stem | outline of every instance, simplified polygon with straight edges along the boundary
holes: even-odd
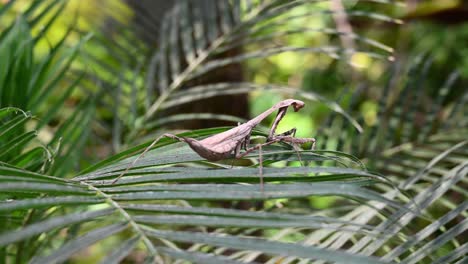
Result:
[[[191,63],[190,63],[186,69],[173,80],[168,89],[164,90],[156,100],[149,108],[143,118],[143,122],[147,121],[155,114],[162,104],[169,96],[174,90],[178,89],[197,67],[201,64],[219,47],[227,40],[229,39],[230,34],[239,30],[244,24],[240,24],[232,29],[230,32],[226,32],[224,35],[219,37],[212,42],[210,47],[206,50],[200,53],[198,57]],[[265,5],[259,7],[256,12],[252,12],[248,14],[246,20],[246,24],[251,19],[255,17],[262,11],[270,5]]]
[[[140,227],[132,218],[117,202],[113,200],[111,196],[103,192],[97,188],[92,185],[85,182],[81,182],[81,183],[86,185],[87,186],[91,189],[97,192],[98,195],[104,197],[109,204],[118,210],[121,215],[127,220],[137,234],[142,238],[144,243],[150,252],[151,256],[155,256],[157,255],[157,251],[156,249],[150,240],[145,234],[144,232]]]
[[[159,108],[162,103],[167,99],[172,92],[181,86],[184,82],[197,67],[205,61],[214,50],[224,43],[228,34],[227,34],[212,42],[212,44],[207,50],[203,52],[177,77],[171,84],[168,89],[164,90],[154,103],[150,107],[146,113],[144,117],[143,121],[150,119],[156,112]]]

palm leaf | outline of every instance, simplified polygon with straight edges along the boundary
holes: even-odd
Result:
[[[263,193],[258,184],[258,153],[253,153],[237,164],[206,162],[184,145],[163,139],[116,184],[112,182],[150,142],[129,149],[87,168],[70,180],[65,179],[74,156],[84,143],[93,114],[94,97],[84,101],[81,108],[57,132],[53,142],[58,145],[60,136],[65,141],[51,170],[37,169],[47,162],[36,148],[27,149],[34,143],[34,133],[23,126],[32,119],[29,114],[15,113],[9,108],[0,110],[0,147],[6,151],[0,164],[1,213],[0,254],[7,261],[43,263],[68,261],[89,247],[102,247],[103,256],[98,256],[104,263],[121,261],[137,249],[142,249],[146,261],[160,263],[188,261],[206,263],[242,263],[247,262],[280,263],[386,263],[390,262],[425,263],[465,262],[467,241],[461,236],[467,230],[465,192],[467,170],[466,133],[466,93],[455,94],[456,73],[449,76],[433,101],[427,96],[424,81],[430,72],[431,61],[422,59],[409,71],[407,83],[400,90],[388,84],[380,98],[378,117],[383,123],[377,127],[364,125],[364,134],[357,134],[354,128],[346,129],[344,119],[353,120],[350,114],[359,101],[361,94],[353,94],[349,111],[343,110],[338,104],[327,102],[339,115],[332,113],[320,135],[326,135],[318,142],[332,146],[334,150],[300,151],[300,158],[308,166],[294,167],[300,159],[287,145],[272,146],[264,150],[265,184]],[[207,17],[203,15],[202,6],[185,0],[174,7],[163,20],[159,37],[148,36],[159,44],[155,50],[139,39],[115,16],[117,28],[125,30],[114,39],[99,35],[93,40],[107,45],[108,61],[90,52],[81,58],[99,64],[94,73],[78,72],[70,87],[97,77],[103,85],[100,100],[116,117],[113,121],[113,135],[121,133],[120,122],[138,127],[133,132],[136,136],[155,125],[148,122],[163,110],[195,99],[240,92],[236,90],[275,89],[293,93],[289,87],[243,83],[224,83],[193,85],[192,81],[225,65],[271,56],[283,52],[322,52],[336,58],[347,58],[356,51],[336,46],[299,47],[286,45],[261,46],[277,36],[273,30],[282,20],[331,13],[325,9],[303,14],[294,13],[294,8],[312,5],[310,1],[218,1]],[[9,69],[20,69],[43,89],[35,90],[35,110],[40,110],[41,102],[53,91],[57,78],[61,79],[76,55],[73,50],[61,60],[63,68],[49,62],[55,51],[32,71],[27,71],[31,64],[31,46],[29,42],[19,48],[18,60],[5,72],[0,72],[0,81],[16,79]],[[2,34],[2,44],[12,34],[31,40],[28,27],[37,25],[46,14],[46,10],[33,17],[41,1],[34,1],[25,13],[26,19],[21,19]],[[366,51],[369,57],[386,58],[391,49],[379,43],[354,35],[348,35],[378,49]],[[310,201],[323,196],[334,196],[334,206],[328,210],[313,210]],[[159,30],[152,23],[158,19],[148,16],[134,25],[136,29],[145,32]],[[187,132],[181,135],[198,138],[215,134],[227,128],[216,128]],[[59,102],[46,113],[46,121],[54,117],[72,90],[65,90]],[[359,11],[349,11],[348,16],[362,16],[385,21],[400,22],[381,15]],[[217,56],[241,45],[246,48],[245,53],[222,58]],[[355,156],[366,159],[371,169],[384,173],[385,177],[368,171]],[[2,92],[2,99],[18,100],[15,90]],[[245,205],[236,209],[223,207],[222,200]],[[313,93],[296,92],[307,99],[324,99]],[[47,10],[61,1],[44,1]],[[327,34],[343,34],[335,30],[317,29]],[[442,112],[449,112],[454,117],[448,120]],[[264,136],[263,131],[254,131],[254,135]],[[121,111],[129,116],[125,121]],[[393,182],[401,183],[395,189]]]
[[[0,74],[0,107],[17,107],[41,116],[41,118],[34,124],[37,132],[31,131],[25,133],[18,129],[12,130],[17,137],[10,136],[2,137],[2,159],[12,165],[35,171],[38,167],[44,172],[62,174],[61,171],[71,162],[75,162],[83,143],[79,144],[70,134],[65,137],[59,145],[64,130],[72,130],[77,134],[84,136],[88,133],[91,114],[92,104],[86,103],[80,105],[78,109],[85,110],[87,118],[79,120],[72,118],[62,126],[52,127],[48,125],[51,121],[69,118],[64,114],[64,104],[73,97],[83,76],[78,76],[75,80],[69,73],[72,65],[85,42],[89,40],[90,34],[86,35],[80,42],[71,47],[67,47],[67,41],[73,31],[70,26],[63,36],[55,43],[49,45],[49,49],[43,57],[37,55],[40,46],[40,42],[47,38],[46,34],[53,24],[57,22],[66,5],[66,1],[58,0],[49,0],[45,1],[32,1],[23,13],[2,32],[0,40],[0,53],[3,59]],[[43,140],[42,144],[47,147],[38,148],[29,144],[31,140],[36,138],[34,133],[52,134],[52,138],[48,140]],[[11,130],[17,126],[24,130],[25,124],[32,124],[31,117],[22,117],[18,114],[15,118],[22,118],[17,122],[13,119],[8,122],[16,122],[16,126],[12,126],[5,123]],[[54,155],[61,161],[50,164],[53,154],[51,148],[60,150]],[[39,155],[43,159],[49,159],[47,168],[44,163],[38,160]],[[34,151],[23,152],[24,148],[35,147]],[[4,7],[5,11],[16,2],[12,1]],[[49,133],[53,129],[58,129],[60,133]],[[73,150],[74,156],[67,153],[64,149],[68,151]],[[37,35],[33,35],[32,31],[39,31]],[[14,162],[9,158],[16,156]],[[3,133],[11,133],[6,129]]]
[[[406,207],[422,211],[429,221],[422,224],[414,224],[416,216],[404,211],[394,213],[385,220],[379,220],[375,212],[367,211],[363,207],[351,212],[342,219],[357,221],[361,224],[380,222],[377,229],[390,231],[392,235],[405,234],[401,243],[395,243],[385,238],[376,238],[368,236],[360,238],[338,231],[327,231],[310,236],[306,241],[323,244],[332,249],[342,248],[345,244],[352,245],[347,251],[351,253],[358,253],[369,255],[382,254],[383,261],[401,261],[408,263],[442,262],[453,263],[463,262],[465,240],[460,237],[466,230],[466,205],[463,201],[468,196],[463,187],[466,183],[468,153],[466,149],[466,117],[454,113],[463,110],[452,107],[466,100],[466,92],[455,89],[458,74],[452,73],[443,85],[436,90],[437,96],[430,97],[424,81],[430,69],[431,61],[420,58],[409,71],[408,82],[399,93],[396,86],[387,85],[381,96],[377,119],[381,122],[376,126],[363,128],[368,132],[361,135],[356,134],[349,130],[331,130],[324,128],[322,133],[333,139],[340,138],[349,141],[334,145],[338,150],[347,151],[366,158],[374,169],[387,175],[395,182],[400,182],[399,187],[403,192],[415,197],[406,202]],[[398,195],[395,191],[384,187],[385,197],[392,198]],[[328,121],[326,126],[337,123],[341,117],[334,115]],[[397,94],[391,102],[387,100],[392,92]],[[350,109],[357,106],[358,100],[353,100]],[[386,206],[373,204],[379,209]],[[335,131],[340,131],[344,135],[337,135]],[[442,115],[443,111],[452,114]],[[390,78],[399,78],[394,75]],[[288,263],[295,258],[290,258]]]
[[[80,222],[87,231],[65,242],[57,249],[42,248],[44,255],[31,251],[32,261],[41,263],[66,260],[79,250],[118,234],[125,230],[135,236],[122,246],[128,254],[138,241],[144,243],[148,257],[159,258],[205,259],[212,262],[224,260],[226,256],[216,254],[217,247],[230,247],[233,253],[248,250],[255,250],[271,256],[281,255],[323,259],[342,262],[346,259],[356,263],[380,263],[377,259],[314,247],[293,245],[281,240],[271,240],[267,231],[286,229],[303,230],[328,229],[354,233],[354,222],[344,220],[336,221],[336,218],[316,215],[306,206],[301,213],[292,213],[272,208],[272,212],[250,211],[216,208],[215,204],[206,205],[210,200],[219,201],[265,200],[272,198],[301,199],[312,196],[333,196],[344,197],[342,201],[354,207],[367,201],[377,201],[390,205],[389,211],[405,210],[398,201],[389,200],[365,186],[378,183],[386,184],[381,178],[371,173],[350,167],[303,167],[269,168],[264,171],[267,183],[262,193],[258,184],[239,186],[238,182],[257,182],[257,169],[245,167],[229,169],[213,169],[211,164],[205,162],[185,146],[163,141],[125,177],[116,185],[104,179],[116,177],[131,159],[123,159],[120,163],[113,158],[103,166],[78,177],[72,181],[19,171],[15,178],[10,177],[7,168],[0,172],[4,179],[1,185],[3,195],[15,198],[0,205],[0,212],[25,212],[31,208],[41,211],[54,206],[55,210],[47,218],[1,234],[0,245],[7,246],[7,251],[14,251],[21,244],[40,235],[51,239],[60,234],[59,230]],[[265,159],[271,162],[283,161],[286,154],[291,160],[297,160],[296,153],[285,146],[276,146],[264,153]],[[182,248],[180,243],[204,243],[210,251],[173,251]],[[302,159],[321,163],[334,158],[306,152],[302,153]],[[371,225],[359,226],[358,233],[379,237],[386,236],[385,232],[374,233]],[[256,237],[239,237],[239,233],[253,228],[264,234]],[[99,205],[98,210],[83,210],[85,204]],[[124,258],[120,254],[108,252],[108,258]],[[22,181],[22,179],[35,177],[36,181]],[[295,184],[297,180],[315,182]],[[342,157],[342,164],[348,163],[346,157]],[[193,132],[199,134],[207,133],[202,130]],[[258,154],[252,154],[248,159],[255,158]],[[174,160],[173,155],[180,156],[179,160]],[[361,202],[349,202],[348,198]],[[86,225],[91,220],[94,225]],[[202,232],[194,230],[214,230]]]
[[[23,152],[24,149],[34,143],[39,146],[40,144],[36,137],[36,131],[24,131],[24,125],[32,119],[31,113],[26,113],[16,108],[0,108],[0,128],[2,132],[0,132],[0,161],[5,164],[33,170],[39,168],[43,171],[49,165],[51,156],[50,151],[45,146],[41,146],[30,149],[26,152]]]

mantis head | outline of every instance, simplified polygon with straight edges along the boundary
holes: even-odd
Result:
[[[292,106],[295,112],[296,112],[302,108],[304,107],[305,103],[302,101],[294,99],[288,99],[280,102],[274,107],[278,109],[281,108],[287,108],[288,106]]]
[[[293,108],[295,112],[296,112],[302,108],[304,107],[304,102],[297,100],[293,100],[296,101],[292,103]]]

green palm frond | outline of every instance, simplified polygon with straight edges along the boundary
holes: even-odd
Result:
[[[52,155],[51,151],[37,140],[37,135],[36,131],[25,131],[24,127],[26,123],[31,121],[32,117],[30,113],[26,113],[17,108],[10,107],[8,108],[0,108],[0,162],[6,166],[13,166],[32,171],[38,171],[45,172],[50,165],[52,159]],[[29,150],[24,153],[23,149]]]
[[[109,17],[108,27],[88,41],[89,35],[73,48],[66,48],[66,39],[81,28],[69,29],[44,57],[36,57],[34,49],[66,4],[60,0],[32,1],[19,18],[4,28],[0,36],[0,55],[6,58],[5,67],[0,67],[0,106],[15,106],[38,115],[38,120],[15,107],[0,108],[0,252],[1,261],[21,263],[91,262],[116,263],[123,261],[158,263],[465,263],[467,258],[467,242],[463,235],[467,229],[466,176],[468,172],[466,115],[468,95],[457,84],[458,73],[453,72],[441,86],[428,89],[425,81],[431,70],[431,61],[421,56],[403,78],[395,71],[379,97],[375,116],[378,126],[366,117],[353,119],[366,94],[350,94],[347,110],[315,93],[302,91],[283,85],[255,83],[251,81],[203,82],[203,78],[231,64],[249,62],[287,52],[321,53],[347,62],[359,50],[370,58],[389,59],[392,49],[374,40],[328,27],[312,28],[303,25],[286,29],[281,26],[284,22],[321,15],[330,16],[335,12],[316,1],[212,1],[179,1],[163,16],[157,17],[149,10],[141,10],[140,2],[133,4],[140,14],[129,26],[128,6],[120,2],[98,3]],[[95,111],[102,112],[97,124],[109,129],[115,149],[165,124],[193,117],[243,121],[231,116],[203,113],[164,116],[166,110],[191,102],[222,95],[267,90],[310,100],[324,101],[333,111],[318,135],[318,150],[295,151],[288,144],[277,144],[263,149],[265,188],[259,185],[259,153],[253,153],[239,161],[207,162],[182,143],[164,138],[118,181],[113,182],[151,142],[138,145],[88,167],[76,175],[77,161],[86,142],[95,138],[90,133]],[[283,38],[306,33],[331,36],[329,41],[312,46],[292,46]],[[394,23],[399,21],[380,14],[349,8],[347,16]],[[35,130],[43,131],[56,118],[64,120],[45,147]],[[178,135],[202,139],[229,128],[212,128],[186,132]],[[72,114],[63,113],[64,104],[77,89],[89,96],[80,96]],[[354,39],[357,48],[343,47],[334,40],[338,35]],[[0,20],[15,3],[11,1],[0,9]],[[323,209],[315,203],[328,197],[330,205]],[[30,29],[41,26],[45,29],[33,37]],[[260,127],[252,136],[266,137]],[[364,132],[359,135],[356,129],[361,123]],[[384,5],[392,1],[374,1]],[[83,72],[83,66],[92,65]]]
[[[367,186],[378,184],[387,184],[384,178],[361,169],[360,164],[339,153],[320,154],[306,151],[301,152],[301,160],[320,164],[331,161],[335,166],[264,168],[266,184],[263,192],[258,184],[258,169],[240,166],[231,169],[205,161],[183,144],[165,140],[158,145],[115,185],[111,181],[122,171],[133,158],[118,160],[134,151],[118,155],[72,180],[65,180],[22,170],[4,167],[1,172],[5,179],[2,183],[2,194],[13,200],[0,204],[0,211],[7,220],[11,212],[27,212],[33,208],[37,215],[47,214],[46,218],[38,218],[19,227],[6,226],[11,230],[0,234],[0,246],[6,246],[9,253],[24,254],[23,258],[42,263],[66,260],[80,250],[99,242],[129,234],[121,246],[125,254],[106,251],[107,258],[122,258],[138,245],[143,245],[146,257],[166,260],[182,258],[189,260],[205,259],[209,262],[236,263],[251,252],[261,252],[265,256],[292,256],[350,263],[380,263],[376,258],[345,253],[341,250],[328,250],[313,246],[303,246],[288,243],[298,240],[293,237],[275,237],[275,233],[281,230],[299,232],[301,237],[313,230],[320,229],[340,230],[354,233],[355,224],[351,221],[340,220],[313,210],[306,204],[298,205],[295,212],[289,212],[271,204],[266,212],[222,208],[218,201],[236,202],[287,198],[291,201],[300,201],[307,197],[320,196],[334,196],[351,209],[374,200],[389,205],[389,211],[406,210],[397,199],[389,200]],[[264,157],[269,163],[287,160],[298,161],[297,153],[286,146],[276,146],[265,150]],[[20,252],[21,246],[45,236],[44,244],[56,239],[64,242],[57,248],[35,243],[39,251]],[[374,233],[372,225],[358,225],[357,235],[386,236],[386,232]],[[69,226],[80,225],[81,233],[65,241],[61,236]],[[189,136],[213,133],[213,129],[196,131]],[[186,243],[194,243],[195,248],[186,248]],[[248,159],[254,159],[258,154],[252,154]],[[15,172],[16,178],[7,176]],[[238,184],[249,181],[250,185]]]
[[[48,41],[46,35],[66,6],[66,1],[58,0],[49,1],[34,1],[14,20],[10,21],[9,26],[3,28],[0,37],[0,56],[2,60],[2,66],[0,70],[0,107],[13,107],[22,109],[41,117],[36,120],[32,120],[30,115],[22,117],[18,115],[9,122],[14,122],[15,118],[22,118],[18,125],[24,130],[26,125],[36,128],[26,134],[18,133],[11,136],[2,138],[2,142],[10,142],[11,148],[2,152],[2,159],[13,154],[9,151],[14,151],[16,155],[23,154],[14,161],[7,159],[10,164],[35,171],[32,167],[24,167],[26,163],[25,159],[33,158],[32,152],[22,153],[23,149],[27,147],[30,140],[36,138],[35,134],[39,132],[39,139],[48,148],[58,150],[54,154],[60,162],[49,164],[47,172],[53,174],[62,172],[69,169],[65,160],[75,162],[80,149],[83,145],[94,106],[88,102],[93,98],[87,99],[76,107],[76,113],[70,116],[64,111],[66,103],[73,100],[74,94],[79,93],[78,88],[83,76],[74,76],[70,74],[71,66],[75,61],[83,46],[92,35],[86,35],[76,44],[71,47],[67,45],[67,41],[73,31],[71,27],[54,43],[49,43],[48,48],[42,48],[41,41]],[[0,19],[8,25],[8,10],[15,5],[15,1],[10,1],[2,9]],[[83,137],[81,142],[77,140],[67,131],[71,131]],[[49,123],[60,122],[64,119],[69,119],[60,126],[49,126]],[[35,155],[42,155],[41,149],[36,149]],[[40,49],[44,54],[38,55]],[[57,133],[51,132],[57,128]],[[51,135],[50,139],[46,136],[41,135]]]
[[[328,140],[335,142],[326,146],[334,146],[337,150],[349,152],[366,159],[371,168],[387,176],[394,182],[399,182],[399,189],[413,198],[406,202],[406,207],[422,211],[427,219],[423,221],[415,218],[411,213],[399,212],[393,214],[385,220],[381,220],[376,213],[360,207],[343,218],[365,224],[380,222],[377,229],[391,231],[393,236],[404,232],[406,237],[398,244],[383,238],[366,237],[357,239],[351,235],[338,232],[327,232],[316,235],[312,241],[326,245],[330,248],[340,248],[345,245],[353,245],[347,252],[368,255],[380,254],[383,261],[401,261],[405,263],[461,263],[466,260],[466,240],[461,236],[468,228],[466,221],[466,176],[468,172],[468,157],[466,136],[468,132],[466,124],[466,101],[468,97],[466,91],[457,88],[457,72],[452,73],[443,85],[432,90],[424,82],[430,70],[431,60],[420,57],[409,70],[406,83],[402,88],[390,84],[395,77],[395,72],[380,96],[377,114],[378,125],[364,127],[365,133],[359,135],[350,129],[345,129],[341,117],[334,115],[330,117],[319,135],[325,135]],[[362,94],[354,93],[350,105],[350,110],[360,103],[359,98]],[[384,187],[385,197],[392,198],[398,195],[395,191]],[[386,206],[374,204],[380,209]],[[318,142],[324,142],[324,138]]]
[[[397,71],[401,67],[398,62],[394,65],[386,84],[378,95],[375,111],[367,111],[375,114],[370,123],[362,115],[356,118],[364,127],[365,133],[358,133],[347,125],[343,118],[333,113],[329,115],[321,130],[317,133],[319,148],[335,149],[353,154],[361,158],[366,158],[371,162],[410,144],[416,145],[427,141],[432,135],[440,133],[463,133],[467,121],[464,115],[466,108],[467,93],[456,84],[459,74],[455,71],[448,76],[446,82],[438,85],[424,83],[430,71],[432,60],[419,56],[405,74]],[[349,96],[347,112],[356,112],[368,98],[365,92],[358,90]],[[404,80],[402,82],[394,81],[400,79]],[[376,92],[370,90],[369,94]]]
[[[406,263],[457,263],[466,257],[466,241],[462,236],[468,227],[466,221],[467,213],[466,192],[463,187],[466,183],[466,177],[468,169],[466,146],[468,142],[465,140],[430,160],[424,167],[418,168],[416,162],[424,163],[417,158],[409,159],[407,153],[400,153],[392,155],[392,159],[382,160],[383,166],[388,171],[385,175],[407,177],[401,181],[399,188],[414,197],[406,202],[406,207],[423,212],[425,219],[421,220],[414,214],[400,210],[383,219],[376,212],[363,207],[355,209],[341,219],[348,220],[364,225],[376,223],[376,230],[389,232],[390,236],[377,238],[371,236],[357,237],[351,233],[345,233],[341,231],[324,231],[316,232],[304,239],[310,243],[317,243],[331,249],[337,249],[346,246],[347,252],[371,256],[378,254],[383,261],[402,261]],[[427,145],[419,146],[403,152],[418,153],[430,146],[438,145],[438,141],[431,141]],[[399,195],[396,191],[384,187],[384,196],[391,199]],[[402,164],[406,160],[411,160],[414,170]],[[372,205],[379,209],[386,208],[384,204],[376,203]],[[396,236],[402,240],[397,243],[388,238]],[[442,145],[447,144],[442,140]]]

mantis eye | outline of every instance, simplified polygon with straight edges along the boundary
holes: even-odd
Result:
[[[304,108],[304,103],[300,102],[302,103],[295,102],[292,104],[295,112],[296,112],[302,108],[303,106]]]

